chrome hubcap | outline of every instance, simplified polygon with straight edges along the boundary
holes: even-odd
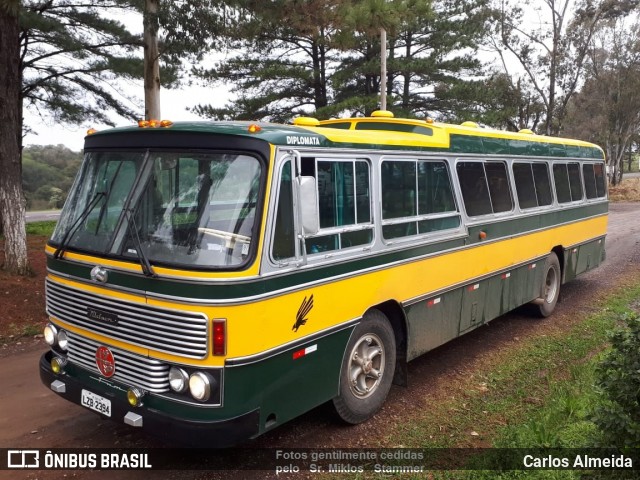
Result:
[[[382,342],[378,336],[373,334],[366,334],[357,341],[350,354],[351,359],[349,369],[350,389],[354,396],[361,398],[365,398],[372,394],[379,385],[383,375],[385,359],[385,353]]]

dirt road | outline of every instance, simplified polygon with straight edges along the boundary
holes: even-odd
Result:
[[[558,306],[553,316],[542,321],[534,321],[519,310],[495,320],[490,324],[425,355],[409,365],[409,388],[394,387],[383,410],[371,421],[355,427],[345,427],[337,421],[328,406],[322,406],[260,438],[249,445],[257,447],[356,447],[379,446],[385,432],[399,417],[405,419],[418,412],[424,415],[425,405],[446,396],[451,384],[473,370],[475,363],[490,351],[502,348],[520,337],[532,335],[543,335],[546,329],[569,318],[589,312],[593,301],[615,286],[624,274],[640,267],[640,204],[611,204],[608,236],[606,242],[607,260],[601,267],[564,286]],[[62,400],[40,383],[38,372],[38,359],[46,348],[42,341],[28,339],[11,354],[0,359],[0,407],[0,447],[15,448],[150,447],[171,447],[124,425],[102,420],[90,411]],[[138,473],[77,471],[66,474],[66,478],[146,478],[181,478],[217,478],[218,474],[190,472]],[[21,477],[12,472],[0,472],[0,477],[13,478],[62,478],[62,472],[27,472]]]

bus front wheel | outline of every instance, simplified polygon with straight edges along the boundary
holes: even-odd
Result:
[[[338,415],[347,423],[358,424],[372,417],[383,405],[392,384],[396,360],[396,349],[394,332],[386,316],[378,310],[370,310],[356,327],[347,345],[340,375],[339,395],[332,400]]]
[[[554,310],[559,296],[561,281],[561,273],[560,264],[557,255],[551,251],[545,262],[545,266],[543,282],[541,288],[541,296],[534,303],[537,308],[537,313],[542,317],[548,317]]]

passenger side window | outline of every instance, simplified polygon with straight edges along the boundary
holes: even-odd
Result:
[[[381,165],[382,227],[384,239],[393,239],[459,227],[460,219],[455,203],[450,177],[447,164],[441,161],[398,160],[400,161],[384,161]]]
[[[456,167],[459,179],[466,211],[470,217],[509,211],[513,209],[513,202],[511,196],[506,166],[505,162],[459,162]]]
[[[582,199],[582,182],[580,176],[580,169],[578,163],[557,163],[553,165],[554,181],[558,203],[568,203],[574,201],[578,201]]]
[[[603,164],[583,164],[583,174],[586,197],[590,199],[606,196]]]
[[[549,205],[552,203],[552,197],[550,183],[549,171],[546,163],[527,163],[515,162],[513,165],[513,170],[518,200],[521,209],[525,209]]]
[[[308,158],[302,158],[302,174],[315,177],[318,191],[318,205],[320,229],[319,233],[306,239],[306,249],[308,254],[320,253],[369,244],[373,241],[373,228],[371,212],[370,172],[368,161],[362,160],[331,160]]]

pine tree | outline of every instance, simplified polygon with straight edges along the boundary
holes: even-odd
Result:
[[[333,40],[336,24],[339,20],[341,0],[276,0],[268,3],[254,1],[236,2],[235,8],[226,13],[227,23],[224,27],[228,50],[235,53],[229,59],[217,63],[214,68],[197,70],[197,74],[206,81],[216,83],[224,82],[233,85],[231,90],[238,98],[222,108],[215,108],[204,103],[194,108],[196,113],[215,119],[266,119],[274,121],[285,121],[308,110],[314,111],[327,106],[329,99],[327,85],[329,68],[334,52]]]
[[[141,61],[135,52],[141,45],[140,38],[131,34],[120,21],[105,16],[105,12],[115,12],[131,9],[131,4],[122,0],[92,1],[85,0],[75,1],[64,0],[30,1],[3,0],[0,4],[0,126],[0,169],[0,210],[5,238],[5,269],[13,273],[26,274],[29,270],[26,243],[25,220],[25,202],[21,181],[21,158],[23,125],[22,108],[30,108],[43,115],[51,116],[57,122],[78,124],[89,119],[97,122],[111,124],[110,112],[129,118],[137,118],[136,113],[114,86],[118,79],[140,78],[142,74]]]

